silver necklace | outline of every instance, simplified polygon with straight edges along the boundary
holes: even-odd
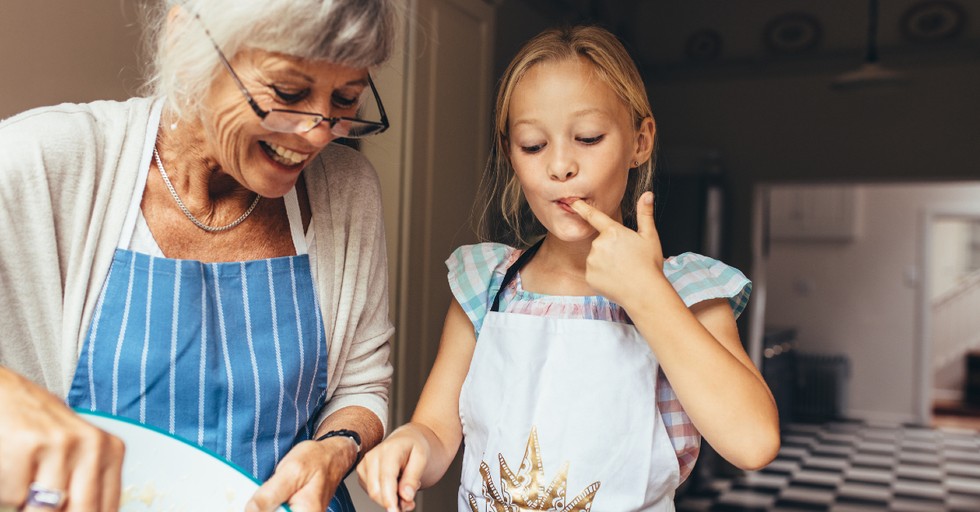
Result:
[[[228,230],[235,227],[243,222],[253,211],[259,202],[261,196],[257,194],[254,200],[246,211],[238,218],[232,222],[224,226],[213,226],[205,224],[195,217],[188,209],[180,198],[171,182],[167,173],[164,168],[157,149],[154,146],[154,155],[157,166],[166,185],[177,204],[186,217],[199,228],[208,232],[220,232]]]

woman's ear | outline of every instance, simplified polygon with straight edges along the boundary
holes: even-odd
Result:
[[[168,12],[167,19],[167,24],[172,24],[177,21],[183,19],[184,13],[182,6],[178,4],[174,4]]]
[[[655,123],[652,117],[646,117],[641,122],[639,127],[636,132],[635,146],[633,160],[641,164],[645,163],[651,156],[654,148],[654,141],[656,130]]]
[[[164,30],[168,38],[173,37],[174,35],[179,33],[179,30],[186,21],[187,13],[180,4],[174,4],[168,11]]]

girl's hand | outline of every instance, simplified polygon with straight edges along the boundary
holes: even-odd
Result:
[[[576,201],[569,206],[598,231],[599,235],[593,242],[586,263],[586,279],[590,286],[614,302],[627,308],[646,297],[645,293],[651,280],[664,279],[663,268],[664,258],[653,216],[653,193],[648,191],[641,195],[637,203],[637,232],[633,231],[581,200]]]
[[[415,495],[421,484],[421,477],[429,457],[429,444],[421,433],[410,424],[397,429],[384,441],[366,454],[357,469],[360,484],[371,498],[388,512],[410,511],[415,509]]]
[[[340,436],[318,441],[305,441],[298,444],[290,450],[277,466],[274,473],[256,492],[245,508],[247,512],[272,512],[283,503],[287,503],[293,512],[321,512],[327,509],[334,494],[344,478],[347,471],[356,461],[357,449],[352,439]]]
[[[119,506],[124,445],[121,440],[98,429],[75,414],[62,400],[21,376],[0,366],[0,437],[0,508],[9,507],[27,512],[46,510],[33,506],[25,506],[31,484],[63,494],[63,505],[58,509],[64,512],[115,512]]]

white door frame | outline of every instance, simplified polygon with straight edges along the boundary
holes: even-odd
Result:
[[[766,274],[768,262],[768,208],[770,185],[766,184],[757,184],[753,187],[752,200],[752,224],[750,241],[752,262],[751,275],[753,280],[752,291],[752,299],[749,303],[746,351],[752,361],[761,373],[763,361],[763,343],[765,320],[766,298],[767,285]]]
[[[921,276],[918,282],[916,297],[916,313],[918,361],[916,366],[917,392],[915,403],[918,421],[924,425],[930,424],[932,416],[932,395],[933,383],[931,327],[932,327],[930,292],[933,277],[930,272],[931,264],[931,249],[933,242],[933,224],[940,217],[962,217],[980,219],[980,205],[969,203],[957,203],[923,209],[920,215],[919,267]]]

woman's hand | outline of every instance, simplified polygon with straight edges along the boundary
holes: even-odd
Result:
[[[18,509],[24,506],[30,485],[63,493],[64,503],[60,509],[64,512],[116,512],[119,507],[124,446],[121,440],[98,429],[78,416],[59,398],[14,372],[0,367],[0,433],[0,507],[11,506]],[[44,511],[43,508],[29,506],[22,509],[26,512]]]
[[[599,235],[593,242],[587,259],[586,280],[599,293],[630,310],[629,306],[644,299],[648,285],[654,279],[664,279],[663,268],[664,258],[653,216],[653,192],[644,192],[637,203],[637,231],[635,232],[581,200],[575,201],[570,206],[574,211],[597,230]]]
[[[410,511],[415,509],[414,497],[421,484],[422,473],[426,467],[429,456],[429,445],[423,434],[412,423],[395,430],[387,439],[365,455],[357,469],[360,484],[370,498],[390,512]]]
[[[294,512],[320,512],[325,511],[347,472],[357,459],[357,448],[353,440],[342,436],[338,436],[319,441],[304,441],[292,448],[277,466],[274,473],[256,492],[245,508],[247,512],[272,512],[285,502]]]

